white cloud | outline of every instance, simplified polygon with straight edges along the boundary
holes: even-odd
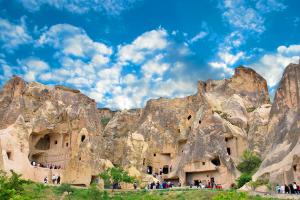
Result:
[[[108,15],[118,15],[123,11],[131,8],[136,1],[137,3],[137,0],[88,0],[90,1],[82,0],[59,0],[61,1],[55,0],[19,0],[24,7],[30,11],[33,12],[39,11],[43,5],[48,5],[60,10],[67,11],[78,14],[82,14],[86,13],[90,11],[103,12]]]
[[[164,63],[162,60],[164,55],[160,54],[156,56],[155,55],[154,59],[147,61],[142,67],[142,71],[144,75],[146,78],[150,78],[154,75],[162,76],[169,68],[170,67],[168,63]]]
[[[208,32],[202,31],[201,31],[197,34],[192,38],[191,37],[190,43],[192,43],[196,42],[201,39],[205,38],[208,34]]]
[[[297,57],[292,55],[290,56],[286,55],[286,52],[291,52],[289,51],[290,49],[293,53],[295,49],[296,48],[289,48],[282,46],[280,46],[277,50],[277,52],[272,54],[267,54],[263,56],[260,60],[250,65],[250,67],[254,69],[260,74],[267,80],[269,86],[272,87],[276,86],[280,80],[282,76],[282,74],[286,66],[291,63],[298,63],[300,56],[299,58],[299,53]],[[298,45],[292,45],[289,47],[293,47]]]
[[[154,51],[161,50],[167,47],[168,43],[167,37],[168,35],[167,31],[161,28],[160,29],[154,30],[147,32],[144,33],[140,36],[135,39],[132,43],[127,45],[119,46],[119,50],[118,54],[119,56],[119,61],[124,62],[128,61],[134,63],[140,63],[144,60],[146,55],[152,54]]]
[[[279,46],[277,49],[278,53],[289,56],[293,56],[300,55],[300,45],[291,45],[287,47],[285,46]]]
[[[26,81],[36,81],[36,78],[37,76],[45,71],[49,70],[49,66],[45,61],[41,60],[38,58],[29,58],[24,60],[18,61],[19,65],[21,65],[25,73],[25,77],[24,77]]]
[[[265,24],[264,26],[265,19],[264,14],[273,11],[281,11],[287,7],[284,4],[277,0],[258,0],[255,5],[252,4],[245,0],[223,0],[220,7],[223,11],[223,16],[226,21],[233,27],[242,30],[247,31],[251,31],[255,33],[261,33],[265,31]]]
[[[1,18],[0,19],[0,40],[3,44],[2,43],[2,48],[4,48],[8,50],[9,51],[13,49],[14,49],[20,45],[29,43],[32,39],[30,35],[28,33],[24,18],[21,18],[20,22],[21,23],[17,24],[12,23],[5,19]]]
[[[38,41],[37,45],[40,46],[46,45],[50,45],[57,49],[60,49],[63,54],[69,56],[85,57],[92,58],[93,56],[100,55],[107,57],[112,54],[112,50],[113,49],[102,43],[93,41],[86,33],[83,29],[67,24],[58,24],[53,26],[48,30],[42,34]]]

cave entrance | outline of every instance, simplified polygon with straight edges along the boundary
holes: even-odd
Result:
[[[231,150],[228,146],[227,148],[227,151],[228,155],[231,155]]]
[[[147,174],[152,174],[153,169],[152,166],[147,166]]]
[[[35,148],[39,150],[49,150],[50,148],[50,138],[49,134],[46,134],[44,137],[40,138],[38,142],[36,143]]]
[[[94,184],[92,183],[98,184],[99,182],[99,177],[97,176],[91,176],[91,179],[90,184]]]
[[[217,166],[220,166],[221,164],[219,157],[215,157],[215,158],[211,160],[211,164],[212,163]]]
[[[169,172],[169,166],[168,165],[164,165],[163,168],[163,174],[168,174]]]

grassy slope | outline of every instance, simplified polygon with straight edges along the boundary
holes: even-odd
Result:
[[[76,188],[70,196],[64,196],[66,200],[70,199],[74,200],[99,199],[129,200],[169,200],[167,199],[182,200],[190,199],[195,200],[263,200],[268,199],[258,196],[250,196],[245,193],[239,193],[235,191],[227,191],[201,190],[175,190],[147,191],[143,190],[128,192],[117,191],[113,192],[109,191],[108,194],[104,195],[103,191],[86,189],[80,189]],[[39,184],[31,184],[26,186],[23,195],[24,199],[35,199],[52,200],[61,199],[62,193],[58,191],[58,187],[54,187],[46,186]]]

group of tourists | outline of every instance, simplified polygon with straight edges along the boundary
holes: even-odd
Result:
[[[171,188],[175,185],[173,183],[169,181],[169,182],[164,181],[160,183],[158,180],[156,183],[154,182],[149,183],[147,188],[150,189],[166,189]],[[181,185],[179,182],[178,186],[180,187]]]
[[[45,168],[54,169],[61,169],[61,166],[59,165],[50,164],[46,164],[38,163],[34,161],[32,161],[31,164],[33,166]]]
[[[284,194],[300,194],[300,186],[295,183],[297,182],[294,182],[288,185],[287,184],[281,185],[277,184],[275,189],[277,193]]]
[[[193,188],[206,189],[204,188],[209,189],[222,189],[222,186],[219,184],[217,184],[213,181],[209,181],[209,179],[206,183],[202,183],[202,181],[197,182],[194,184],[189,183],[191,184],[189,184],[190,188]]]
[[[61,180],[60,175],[57,175],[53,174],[51,178],[52,180],[52,184],[60,184],[60,178]],[[48,182],[48,177],[45,177],[44,179],[44,183],[47,184]]]

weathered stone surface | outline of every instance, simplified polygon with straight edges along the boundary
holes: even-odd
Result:
[[[260,178],[266,178],[275,183],[290,183],[294,181],[299,182],[300,180],[300,162],[299,158],[300,152],[300,111],[300,64],[290,64],[285,70],[276,93],[274,101],[270,113],[270,117],[268,125],[268,133],[267,142],[268,150],[265,156],[265,158],[259,170],[254,176],[255,179]]]
[[[122,166],[132,175],[143,181],[144,185],[151,181],[155,181],[164,179],[185,184],[190,184],[197,180],[207,182],[213,177],[217,183],[222,184],[224,188],[228,188],[240,174],[235,167],[245,149],[250,149],[265,157],[264,163],[255,177],[267,176],[273,180],[279,180],[282,170],[288,176],[293,173],[293,177],[300,176],[298,164],[300,159],[298,150],[299,128],[299,65],[290,65],[286,70],[271,109],[266,81],[252,69],[237,66],[233,78],[216,81],[210,80],[204,82],[199,80],[197,93],[187,97],[170,99],[162,98],[149,100],[144,108],[131,110],[113,111],[106,109],[97,109],[95,101],[83,95],[80,91],[60,86],[50,87],[37,83],[25,83],[21,78],[15,77],[6,84],[0,94],[0,143],[2,155],[0,159],[0,168],[7,170],[11,168],[33,180],[40,181],[46,176],[50,176],[54,173],[59,173],[62,177],[62,181],[78,185],[88,185],[95,179],[97,174],[113,165]],[[61,170],[52,170],[45,168],[34,167],[29,164],[32,160],[42,163],[50,163],[63,166]],[[147,173],[158,174],[157,179]],[[291,167],[296,166],[295,174]]]

